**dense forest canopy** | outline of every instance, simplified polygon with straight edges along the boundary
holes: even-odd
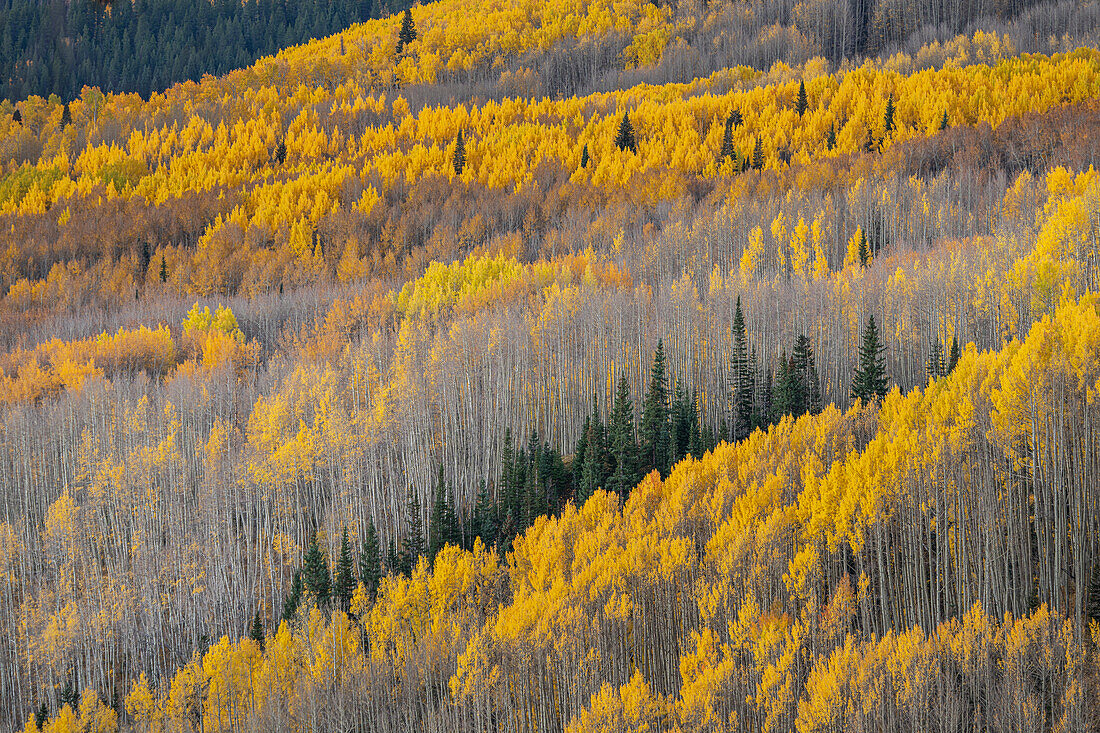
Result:
[[[56,95],[64,103],[78,97],[85,86],[116,93],[131,92],[146,97],[182,80],[198,80],[205,74],[219,75],[248,65],[287,46],[326,36],[379,14],[373,0],[310,0],[290,2],[283,0],[123,0],[5,0],[0,6],[0,98],[17,100],[34,95],[45,97]]]
[[[0,728],[53,731],[950,731],[1089,731],[1100,725],[1100,300],[1100,4],[1080,1],[1022,3],[768,2],[434,2],[382,17],[364,4],[204,3],[193,8],[12,4],[1,40],[10,96],[0,106],[0,691]]]

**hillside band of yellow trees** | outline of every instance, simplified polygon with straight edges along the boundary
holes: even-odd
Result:
[[[955,3],[836,2],[439,0],[283,51],[225,76],[178,84],[148,99],[86,87],[75,101],[35,97],[0,102],[0,728],[51,733],[302,731],[1088,732],[1100,730],[1100,60],[1095,2]]]

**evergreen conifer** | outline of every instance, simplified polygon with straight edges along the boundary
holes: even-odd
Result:
[[[947,372],[946,367],[946,362],[942,344],[937,337],[932,342],[929,356],[926,365],[926,371],[930,381],[945,376]]]
[[[411,575],[424,551],[423,520],[421,516],[421,506],[418,493],[410,488],[408,494],[407,506],[408,522],[405,536],[403,541],[400,561],[401,565],[401,571],[406,575]]]
[[[886,396],[888,378],[885,367],[884,347],[881,343],[874,317],[872,314],[868,319],[864,332],[863,343],[860,349],[859,360],[852,382],[851,395],[853,399],[859,399],[866,403]]]
[[[406,8],[403,15],[400,29],[398,35],[397,54],[400,55],[408,45],[415,41],[418,35],[411,12],[411,8]]]
[[[632,402],[630,398],[629,382],[624,374],[620,379],[609,420],[608,433],[608,440],[615,465],[614,471],[608,482],[608,489],[616,492],[625,497],[636,483],[635,476],[637,457],[637,446],[635,440]]]
[[[294,573],[292,584],[287,597],[284,602],[282,619],[286,621],[292,621],[296,614],[301,601],[303,589],[302,579],[300,570]]]
[[[359,569],[360,579],[373,602],[376,597],[382,575],[380,542],[374,523],[372,521],[367,524],[359,558]]]
[[[462,175],[466,161],[465,143],[463,131],[459,129],[456,141],[453,159],[453,166],[455,175]]]
[[[639,469],[643,476],[656,469],[663,477],[668,475],[671,460],[669,450],[670,413],[663,342],[660,338],[657,344],[651,369],[649,386],[643,404],[640,437]]]
[[[249,632],[249,638],[253,640],[258,646],[262,653],[265,649],[265,633],[258,608],[255,612]]]
[[[328,565],[323,553],[319,547],[315,532],[312,537],[303,560],[302,577],[305,589],[310,595],[315,603],[319,606],[325,606],[328,602],[331,590],[331,583]]]
[[[634,128],[628,117],[628,113],[625,111],[619,126],[615,140],[615,143],[620,150],[629,150],[633,153],[637,154],[637,149]]]
[[[947,362],[946,371],[948,374],[954,371],[961,356],[959,343],[956,335],[953,334],[952,341]]]
[[[737,297],[733,326],[733,349],[731,357],[731,391],[733,398],[731,420],[733,440],[738,442],[748,437],[752,430],[755,393],[755,383],[749,353],[748,340],[740,296]]]
[[[342,535],[340,551],[336,564],[332,592],[333,596],[341,610],[348,611],[357,585],[355,578],[351,546],[348,537],[346,525],[342,531]]]

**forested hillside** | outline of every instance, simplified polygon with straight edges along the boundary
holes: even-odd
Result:
[[[1100,414],[1100,173],[1100,6],[1092,2],[1018,4],[770,3],[462,3],[440,0],[283,51],[236,70],[141,96],[85,88],[72,101],[34,96],[0,103],[0,693],[0,728],[54,731],[599,731],[1086,731],[1100,727]],[[288,39],[245,17],[248,33],[283,45]],[[104,9],[104,23],[123,22],[122,6]]]
[[[0,98],[16,101],[34,95],[68,101],[80,96],[85,86],[116,93],[136,93],[146,97],[182,80],[198,81],[205,74],[221,74],[245,66],[284,47],[332,34],[381,13],[373,0],[304,1],[266,0],[225,1],[191,0],[5,0],[0,5],[0,25],[5,30],[0,40]]]

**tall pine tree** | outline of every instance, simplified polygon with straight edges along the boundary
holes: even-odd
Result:
[[[497,487],[497,500],[499,504],[499,513],[502,520],[506,519],[508,512],[512,509],[514,502],[514,485],[516,459],[510,427],[506,427],[501,456],[501,469]]]
[[[734,113],[731,111],[725,122],[723,138],[718,163],[721,164],[726,158],[734,158],[736,154],[733,137],[734,123]]]
[[[799,387],[797,374],[793,365],[793,360],[788,357],[785,348],[781,353],[775,377],[775,382],[773,398],[773,416],[776,421],[787,415],[795,415],[798,409],[799,401]]]
[[[401,570],[405,575],[410,575],[424,552],[423,520],[421,514],[421,505],[417,491],[410,488],[407,501],[407,512],[408,516],[406,532],[403,542],[400,560]]]
[[[731,391],[733,403],[731,412],[732,438],[735,442],[743,440],[751,433],[753,423],[754,389],[754,377],[752,373],[752,366],[749,356],[749,348],[746,327],[740,296],[737,297],[733,326],[733,351],[731,357]]]
[[[253,618],[249,633],[249,638],[257,644],[262,653],[265,649],[265,631],[261,619],[259,609],[257,608]]]
[[[620,150],[628,150],[633,153],[637,154],[637,149],[634,128],[628,117],[628,113],[624,111],[615,139],[615,143]]]
[[[757,374],[757,415],[755,421],[756,426],[764,431],[773,423],[774,411],[774,377],[771,365],[761,374]]]
[[[444,547],[450,539],[451,530],[448,526],[448,509],[444,475],[443,464],[441,460],[438,465],[437,479],[429,524],[429,529],[427,555],[429,561],[434,563],[434,558]]]
[[[852,399],[859,399],[866,403],[884,397],[886,393],[888,380],[885,367],[884,347],[880,340],[874,316],[870,315],[864,330],[863,342],[859,354],[859,361],[852,381],[851,392]]]
[[[872,259],[867,238],[865,233],[862,228],[858,231],[860,237],[858,247],[858,255],[861,266],[866,268],[870,264]]]
[[[464,135],[462,130],[460,129],[457,136],[453,158],[453,166],[455,175],[462,175],[466,162],[466,156]]]
[[[642,418],[640,428],[639,473],[644,476],[653,470],[658,470],[663,477],[668,475],[671,459],[669,451],[670,412],[663,341],[659,339],[657,344],[651,369],[649,386],[643,403]]]
[[[926,363],[926,371],[930,381],[944,377],[947,373],[945,357],[942,344],[938,338],[933,339],[928,359]]]
[[[694,415],[694,408],[684,390],[681,379],[677,377],[675,390],[671,408],[670,441],[669,451],[671,464],[676,464],[691,452],[692,428],[692,419]]]
[[[804,334],[799,334],[792,352],[792,364],[797,382],[797,411],[793,413],[796,417],[806,413],[815,414],[821,411],[821,398],[820,387],[812,345],[808,337]]]
[[[303,589],[302,577],[300,571],[295,571],[290,590],[287,597],[284,602],[282,619],[289,622],[294,619],[301,601]]]
[[[357,585],[355,577],[351,546],[348,537],[346,525],[342,532],[340,552],[336,563],[332,593],[334,599],[337,603],[339,610],[348,611]]]
[[[331,589],[331,583],[328,565],[317,541],[316,533],[313,533],[303,560],[302,578],[305,589],[317,606],[326,606],[329,600]]]
[[[474,532],[487,547],[491,547],[497,542],[497,528],[496,505],[489,492],[486,482],[482,480],[479,485],[479,490],[476,501],[474,513]]]
[[[364,585],[368,595],[373,602],[376,597],[382,575],[381,560],[381,550],[378,535],[373,520],[366,527],[359,559],[359,568],[360,580]]]
[[[808,109],[808,99],[806,90],[804,80],[800,80],[800,84],[796,101],[796,112],[801,118]]]
[[[961,356],[959,343],[956,335],[953,334],[952,341],[947,361],[946,372],[949,373],[953,372]]]
[[[408,45],[415,41],[418,35],[410,8],[405,9],[402,19],[402,23],[398,35],[397,54],[400,55]]]
[[[573,478],[574,498],[576,499],[576,489],[579,488],[579,484],[585,468],[587,457],[588,436],[591,424],[591,416],[586,416],[581,433],[575,446],[571,468]]]
[[[620,379],[609,421],[608,438],[611,453],[614,459],[615,467],[607,488],[625,497],[636,483],[637,444],[635,440],[633,406],[630,396],[629,382],[624,374]]]
[[[760,137],[758,135],[755,139],[754,147],[751,158],[751,164],[753,169],[762,171],[764,162],[762,144]]]
[[[605,430],[599,414],[598,395],[594,393],[593,398],[593,412],[589,422],[589,430],[586,442],[585,461],[582,475],[576,493],[576,501],[578,506],[583,505],[587,500],[597,489],[605,487],[608,477],[607,468],[608,460]]]

